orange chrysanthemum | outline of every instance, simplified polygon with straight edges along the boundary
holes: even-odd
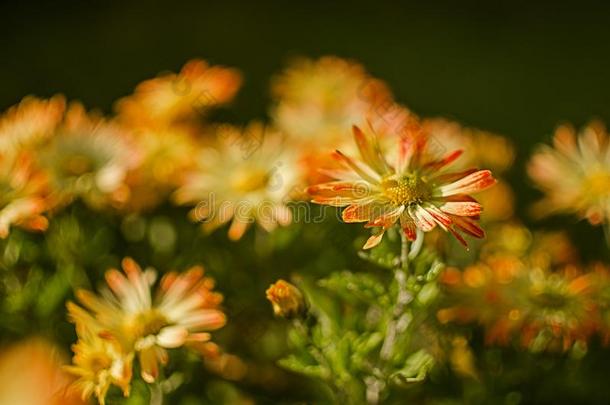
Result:
[[[206,332],[217,329],[225,325],[225,315],[218,308],[223,296],[213,291],[213,280],[203,277],[203,268],[195,267],[183,273],[169,272],[161,279],[158,291],[154,297],[151,293],[151,287],[156,278],[156,272],[150,268],[144,271],[131,259],[125,258],[122,264],[125,274],[113,268],[106,273],[106,280],[110,289],[103,292],[101,297],[84,290],[78,291],[77,296],[90,313],[71,303],[68,307],[72,318],[78,325],[95,323],[100,336],[119,342],[126,353],[133,351],[138,354],[143,379],[148,382],[155,381],[159,373],[159,363],[165,364],[169,358],[166,349],[190,345],[198,346],[209,341],[212,336]]]
[[[8,236],[11,226],[15,225],[29,230],[44,231],[48,225],[48,220],[43,214],[49,209],[51,205],[45,176],[33,165],[31,157],[24,153],[0,155],[0,239]]]
[[[545,198],[534,206],[534,212],[540,216],[544,216],[556,213],[564,213],[575,214],[586,219],[592,224],[599,224],[607,222],[610,215],[610,145],[605,127],[600,122],[593,122],[584,128],[578,137],[573,127],[565,125],[561,126],[556,130],[553,140],[553,148],[544,145],[532,158],[528,166],[528,173],[542,191],[546,194]]]
[[[280,132],[255,121],[243,129],[227,125],[218,127],[215,134],[218,139],[212,144],[201,149],[196,157],[196,167],[187,173],[181,186],[174,195],[176,203],[197,205],[190,212],[191,219],[200,222],[205,230],[210,232],[227,223],[231,223],[228,233],[232,240],[239,240],[251,225],[256,223],[268,232],[276,229],[278,225],[285,226],[292,222],[292,213],[287,204],[292,199],[299,184],[299,173],[295,165],[294,152],[289,146]]]
[[[395,138],[398,145],[395,161],[392,165],[381,152],[376,138],[361,131],[358,127],[354,126],[353,131],[362,160],[354,160],[337,150],[334,156],[342,165],[342,169],[325,172],[337,181],[333,181],[309,187],[308,191],[314,203],[346,207],[342,215],[344,222],[366,222],[366,227],[375,227],[380,230],[370,238],[363,247],[367,249],[375,246],[380,242],[385,231],[398,222],[408,239],[415,240],[417,228],[426,233],[438,226],[454,235],[462,244],[467,245],[459,230],[480,239],[485,233],[476,223],[483,207],[468,194],[482,190],[494,184],[495,180],[490,171],[473,169],[457,173],[446,173],[443,169],[462,155],[460,150],[453,152],[440,159],[435,159],[427,149],[427,139],[417,124],[413,123],[409,132]]]
[[[66,101],[63,96],[57,95],[50,99],[46,100],[33,97],[26,97],[17,105],[12,107],[4,113],[0,120],[0,153],[12,153],[21,148],[26,148],[31,146],[37,142],[45,139],[52,135],[57,127],[63,119]]]
[[[232,99],[241,84],[241,76],[236,70],[219,66],[211,66],[203,60],[192,60],[185,64],[179,74],[170,73],[145,81],[138,85],[134,94],[120,100],[117,104],[117,110],[122,120],[134,124],[148,126],[164,126],[180,120],[191,119],[211,107],[224,104]]]

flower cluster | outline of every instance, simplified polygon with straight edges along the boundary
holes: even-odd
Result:
[[[225,315],[218,308],[223,296],[213,291],[214,284],[212,280],[203,276],[203,268],[194,267],[182,273],[170,272],[164,274],[156,292],[152,295],[151,288],[156,279],[156,271],[152,269],[142,270],[130,257],[122,261],[123,272],[112,268],[105,274],[109,289],[103,289],[98,296],[87,290],[78,291],[77,296],[83,307],[70,302],[68,306],[70,318],[76,325],[78,341],[73,348],[74,354],[73,365],[67,369],[78,378],[75,385],[86,398],[94,393],[102,405],[110,385],[121,387],[125,396],[129,395],[133,360],[137,356],[143,380],[149,383],[155,382],[160,377],[160,367],[168,362],[168,349],[172,349],[187,346],[197,349],[203,354],[209,355],[217,352],[216,346],[211,341],[210,331],[218,329],[225,324]]]
[[[590,339],[595,333],[606,336],[607,323],[602,320],[609,302],[604,296],[610,288],[607,278],[608,270],[600,264],[594,265],[591,271],[583,271],[572,246],[562,233],[531,234],[520,224],[504,224],[490,234],[490,240],[484,245],[479,262],[468,266],[462,271],[450,266],[443,274],[441,280],[446,292],[445,307],[437,313],[438,320],[444,324],[451,322],[466,323],[476,322],[484,327],[487,343],[506,345],[516,340],[523,346],[534,351],[567,351],[575,347],[582,351],[586,349]]]

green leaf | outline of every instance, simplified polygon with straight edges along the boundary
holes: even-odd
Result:
[[[328,379],[330,375],[330,371],[325,367],[321,365],[316,364],[312,364],[303,358],[295,355],[291,355],[287,357],[279,360],[278,364],[282,367],[294,372],[315,378],[319,378],[324,380]]]
[[[434,360],[432,356],[424,350],[422,349],[410,355],[407,359],[403,368],[390,375],[393,382],[399,385],[409,385],[423,381],[434,364]]]
[[[376,278],[370,274],[364,273],[354,273],[347,271],[333,273],[328,277],[319,281],[319,285],[327,289],[348,302],[353,303],[360,302],[372,305],[383,305],[387,304],[386,289],[384,285]]]

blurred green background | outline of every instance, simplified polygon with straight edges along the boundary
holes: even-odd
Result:
[[[610,3],[596,2],[463,1],[423,2],[259,2],[177,0],[144,2],[124,1],[11,1],[0,4],[0,109],[5,109],[27,95],[49,96],[58,92],[110,113],[113,101],[131,92],[137,83],[166,70],[178,70],[189,58],[202,57],[213,63],[233,66],[243,71],[245,84],[227,117],[241,121],[265,117],[269,106],[269,80],[293,55],[316,56],[331,54],[359,60],[372,74],[388,82],[398,100],[423,116],[445,116],[469,125],[504,134],[516,143],[518,159],[509,177],[517,192],[519,214],[525,219],[528,204],[537,197],[522,169],[535,143],[548,140],[556,124],[567,120],[579,126],[596,117],[610,123]],[[167,207],[158,212],[162,228],[170,218],[182,217],[169,250],[155,249],[155,240],[126,244],[120,237],[122,225],[116,219],[100,217],[97,222],[78,221],[88,226],[76,232],[62,230],[75,226],[71,219],[81,216],[78,207],[51,228],[46,249],[59,257],[21,257],[15,263],[47,263],[48,270],[79,258],[75,268],[96,269],[89,277],[94,285],[105,269],[126,254],[161,268],[204,262],[219,281],[219,288],[227,298],[227,311],[233,320],[220,338],[226,348],[254,361],[270,354],[279,358],[283,346],[269,329],[275,327],[263,293],[271,281],[297,271],[314,276],[349,267],[364,266],[354,255],[345,254],[356,235],[364,235],[360,228],[327,224],[300,226],[265,237],[252,233],[236,245],[229,245],[223,230],[206,239],[185,218],[185,212]],[[573,219],[559,218],[543,223],[550,226],[569,226],[585,258],[608,257],[601,231]],[[29,309],[8,322],[20,322],[2,338],[22,335],[38,328],[45,318],[50,330],[63,312],[51,317],[42,309],[32,316]],[[270,389],[276,396],[259,392],[260,384],[250,382],[252,391],[271,403],[291,390],[289,382]],[[67,344],[72,338],[72,327],[62,322],[51,335],[61,336]],[[336,246],[319,251],[321,236]],[[602,360],[588,359],[595,370],[606,367]],[[531,390],[535,392],[537,367],[532,367]],[[248,252],[253,244],[259,250],[238,257],[232,251]],[[60,235],[62,247],[55,249],[53,235]],[[605,387],[605,373],[598,374],[604,381],[595,381],[595,387]],[[581,376],[572,392],[584,390]],[[254,344],[244,347],[242,336],[249,336]],[[264,343],[268,350],[261,354],[257,348]],[[204,389],[193,384],[191,394]],[[78,235],[66,242],[65,234]],[[33,284],[32,295],[39,289]]]

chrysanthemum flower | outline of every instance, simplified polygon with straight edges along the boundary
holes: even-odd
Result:
[[[138,85],[133,95],[122,99],[117,104],[117,110],[122,119],[138,125],[151,126],[167,125],[177,121],[193,118],[211,107],[224,104],[230,101],[234,96],[241,84],[241,76],[236,70],[219,66],[211,66],[203,60],[192,60],[185,64],[179,74],[170,73],[145,81]]]
[[[38,164],[48,176],[50,185],[61,200],[68,202],[76,197],[80,197],[91,206],[97,207],[123,200],[125,195],[124,181],[127,171],[137,163],[137,153],[127,140],[122,129],[114,123],[86,113],[82,105],[74,103],[69,109],[62,124],[48,142],[40,146],[38,153]]]
[[[392,101],[391,93],[384,83],[370,76],[360,64],[334,57],[324,57],[317,60],[300,59],[296,61],[274,80],[272,92],[277,101],[272,114],[278,128],[297,141],[306,144],[329,145],[334,149],[338,138],[343,140],[353,124],[364,124],[364,119],[378,107],[385,106]]]
[[[217,143],[203,149],[198,157],[196,169],[187,175],[183,185],[175,192],[175,200],[180,204],[198,204],[189,214],[193,220],[202,222],[204,230],[211,231],[230,221],[229,236],[232,240],[240,239],[250,225],[255,222],[267,231],[271,231],[279,225],[285,226],[292,222],[292,214],[287,205],[298,184],[298,172],[294,165],[295,159],[289,146],[279,133],[258,123],[254,123],[242,129],[224,125],[216,130]]]
[[[15,225],[30,230],[42,231],[46,229],[49,221],[42,215],[51,207],[45,176],[33,166],[31,157],[24,153],[8,153],[0,155],[0,238],[7,238],[11,226]]]
[[[211,335],[206,332],[222,327],[225,323],[225,315],[217,308],[222,299],[221,295],[213,292],[213,280],[203,277],[203,268],[194,267],[184,273],[168,272],[161,280],[157,292],[153,299],[151,288],[156,278],[156,272],[150,268],[144,271],[131,259],[127,258],[121,263],[125,274],[115,269],[106,272],[106,280],[110,289],[102,291],[102,296],[97,296],[90,292],[82,290],[77,293],[78,298],[99,325],[101,336],[119,341],[125,352],[134,351],[138,354],[142,377],[147,382],[154,382],[159,374],[159,363],[166,364],[168,357],[167,349],[209,341]],[[83,311],[72,305],[71,315],[78,320],[83,317]],[[82,323],[92,322],[86,319]]]
[[[366,134],[355,126],[353,130],[362,160],[354,160],[337,150],[334,156],[344,168],[326,172],[337,181],[312,186],[307,189],[314,203],[346,207],[341,216],[345,222],[366,222],[365,227],[378,227],[378,232],[369,238],[363,248],[368,249],[380,243],[385,230],[398,223],[409,240],[415,240],[417,228],[427,233],[437,226],[452,233],[462,244],[467,245],[460,231],[481,239],[485,233],[476,223],[482,208],[469,194],[482,190],[494,184],[495,180],[488,170],[469,170],[457,173],[447,173],[443,169],[460,156],[461,151],[452,152],[440,159],[436,159],[426,152],[427,138],[419,134],[412,136],[405,135],[395,138],[398,145],[395,161],[391,164],[381,152],[375,137]]]
[[[589,274],[582,274],[573,267],[568,267],[559,272],[550,272],[539,269],[527,269],[514,260],[507,267],[497,257],[488,264],[480,264],[469,267],[462,273],[457,270],[450,270],[442,276],[442,280],[448,290],[448,300],[452,305],[439,311],[437,315],[441,322],[477,322],[485,326],[487,343],[507,344],[514,338],[519,338],[521,344],[535,351],[546,350],[568,351],[575,342],[585,344],[597,327],[598,317],[592,294],[592,280]]]
[[[168,197],[182,182],[186,173],[195,166],[195,156],[193,152],[199,149],[200,145],[194,137],[180,128],[168,128],[164,130],[141,128],[132,131],[130,140],[136,148],[140,158],[138,164],[126,173],[125,183],[129,190],[128,198],[121,205],[121,209],[131,212],[140,212],[153,208]]]
[[[610,147],[607,133],[604,126],[598,122],[593,122],[584,128],[578,136],[572,127],[565,125],[561,126],[556,130],[553,140],[553,148],[544,145],[532,158],[528,166],[528,173],[542,191],[546,194],[544,198],[534,206],[535,213],[542,216],[558,213],[574,214],[586,219],[592,224],[599,224],[607,222],[610,212]]]
[[[17,105],[12,107],[0,117],[0,153],[4,154],[11,153],[45,139],[52,135],[63,118],[65,107],[65,101],[64,97],[59,95],[47,100],[30,97],[26,97]]]
[[[369,75],[359,63],[334,57],[323,57],[317,60],[298,59],[272,81],[272,91],[275,101],[271,114],[275,126],[287,136],[298,148],[299,153],[298,158],[308,185],[330,180],[318,171],[318,167],[331,165],[327,155],[335,149],[350,153],[353,147],[349,135],[352,125],[362,126],[369,120],[377,130],[397,123],[403,110],[393,102],[391,92],[382,81]],[[393,127],[394,132],[400,130]]]
[[[99,324],[81,309],[70,303],[68,307],[72,315],[73,321],[77,322],[78,342],[71,347],[74,353],[72,365],[63,367],[78,379],[72,384],[72,388],[79,393],[84,400],[94,395],[100,404],[104,405],[106,394],[112,385],[119,387],[125,396],[129,396],[132,373],[133,352],[124,352],[118,341],[109,337],[99,336],[102,332],[99,328]]]

